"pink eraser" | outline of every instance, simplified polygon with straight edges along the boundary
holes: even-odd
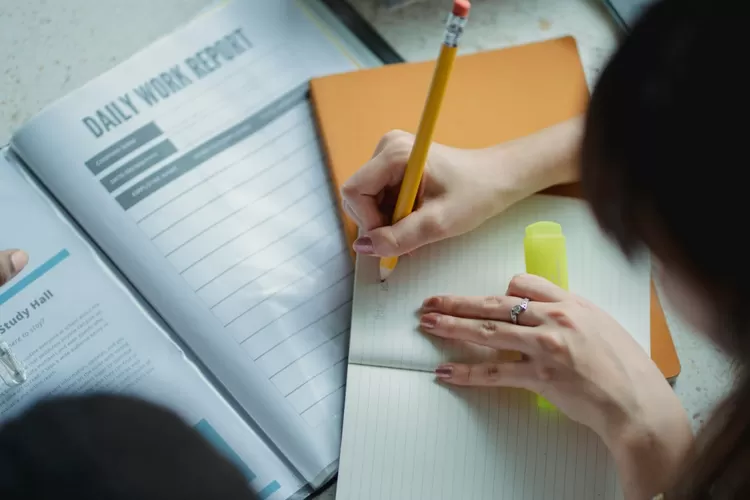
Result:
[[[452,13],[456,16],[461,17],[468,17],[469,12],[471,7],[471,4],[469,0],[454,0]]]

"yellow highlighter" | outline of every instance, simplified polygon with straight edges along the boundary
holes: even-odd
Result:
[[[449,79],[454,63],[460,39],[467,21],[471,5],[469,0],[454,0],[452,12],[449,16],[444,35],[444,39],[436,65],[425,105],[417,131],[414,144],[408,160],[393,215],[392,221],[393,225],[406,217],[413,211],[425,167],[430,146]],[[398,257],[386,257],[380,259],[380,279],[384,282],[396,268]]]
[[[564,289],[568,289],[567,255],[564,236],[560,224],[549,221],[541,221],[530,225],[526,227],[524,242],[524,249],[526,272],[546,279]],[[545,399],[538,395],[538,406],[549,409],[555,408]]]

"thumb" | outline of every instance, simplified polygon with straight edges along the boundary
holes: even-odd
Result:
[[[24,268],[28,261],[28,257],[25,252],[18,250],[5,250],[0,252],[0,286],[3,285],[9,281]]]
[[[411,214],[392,226],[385,226],[374,229],[366,233],[355,242],[354,249],[357,253],[384,257],[394,257],[403,255],[423,246],[447,237],[444,227],[443,217],[439,215],[437,211],[423,208]]]

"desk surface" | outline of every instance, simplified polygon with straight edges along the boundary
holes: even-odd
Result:
[[[0,59],[3,65],[0,81],[0,144],[6,142],[13,130],[47,104],[80,86],[170,30],[185,22],[207,4],[207,0],[111,0],[104,2],[85,0],[69,0],[62,2],[0,0],[0,38]],[[462,41],[462,52],[491,49],[570,34],[576,36],[590,86],[594,82],[616,43],[616,30],[603,8],[599,8],[594,0],[535,0],[507,0],[503,2],[477,0],[473,6],[470,24]],[[675,389],[697,428],[703,422],[712,406],[727,390],[731,376],[729,366],[717,350],[682,323],[668,309],[667,314],[682,365],[682,372],[676,384]],[[353,4],[406,60],[423,60],[435,57],[441,40],[445,8],[444,2],[425,0],[395,11],[384,8],[379,0],[351,0]],[[320,496],[324,500],[334,499],[332,490]]]

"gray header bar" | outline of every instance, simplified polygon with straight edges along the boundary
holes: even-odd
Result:
[[[94,175],[97,175],[110,166],[148,142],[161,135],[162,131],[155,123],[151,122],[138,129],[132,133],[116,142],[104,150],[85,162],[85,164]]]
[[[157,164],[166,158],[177,152],[176,148],[169,140],[165,140],[129,161],[101,180],[102,185],[111,193],[126,183],[151,167]]]
[[[277,118],[282,115],[307,98],[309,84],[305,83],[287,93],[246,119],[213,137],[176,160],[150,175],[120,195],[115,198],[123,209],[127,210],[158,190],[215,156],[245,139],[264,127]]]

